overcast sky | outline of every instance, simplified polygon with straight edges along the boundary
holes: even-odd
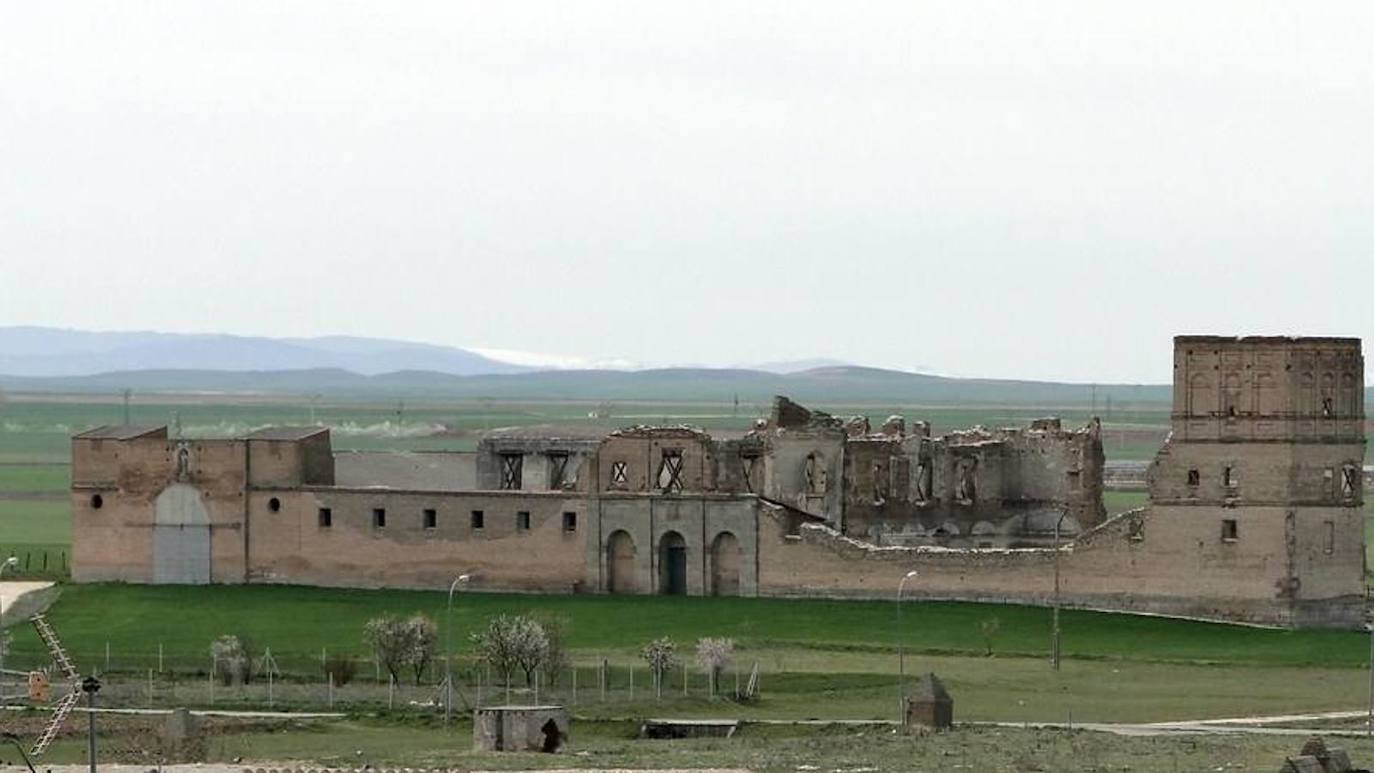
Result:
[[[1374,11],[1368,3],[947,3],[375,2],[74,3],[0,0],[0,324],[278,335],[353,334],[646,362],[726,364],[818,357],[960,375],[1111,381],[1168,381],[1170,336],[1179,333],[1275,333],[1374,336]]]

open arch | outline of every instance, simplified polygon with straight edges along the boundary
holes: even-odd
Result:
[[[669,531],[661,538],[659,553],[659,591],[665,595],[687,595],[687,549],[683,536],[676,531]]]
[[[611,593],[635,593],[638,589],[635,580],[635,546],[632,538],[625,530],[617,530],[611,534],[606,543],[607,591]]]
[[[738,596],[740,589],[740,568],[741,558],[739,541],[733,533],[726,531],[720,533],[713,541],[710,554],[711,576],[710,594],[714,596]]]

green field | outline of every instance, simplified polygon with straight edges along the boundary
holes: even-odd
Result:
[[[900,630],[892,602],[593,596],[540,596],[474,593],[456,598],[454,621],[456,668],[469,690],[475,677],[469,634],[495,614],[525,612],[562,616],[570,625],[569,644],[583,690],[578,711],[592,717],[640,716],[668,709],[680,716],[732,715],[765,718],[886,718],[894,701],[897,644],[904,645],[908,672],[936,671],[960,696],[963,717],[982,720],[1039,721],[1075,716],[1084,721],[1142,721],[1342,709],[1362,705],[1368,638],[1360,633],[1279,630],[1068,610],[1062,617],[1065,664],[1059,673],[1048,668],[1050,611],[1016,606],[907,602]],[[265,685],[208,692],[209,642],[231,632],[272,651],[283,673],[276,704],[318,709],[324,697],[319,660],[322,650],[368,658],[361,631],[366,620],[379,614],[425,612],[443,624],[445,595],[433,592],[367,591],[275,586],[193,587],[86,585],[65,587],[49,616],[78,665],[102,672],[112,685],[105,698],[117,705],[145,706],[146,678],[162,664],[155,690],[178,704],[252,707],[266,704]],[[726,684],[759,666],[764,696],[755,703],[724,705],[704,698],[705,681],[692,662],[692,643],[705,636],[731,636],[739,646]],[[681,672],[672,672],[664,704],[652,699],[638,647],[663,635],[676,640],[689,667],[690,696],[680,697]],[[12,625],[16,640],[8,662],[24,667],[42,666],[47,660],[31,629]],[[375,705],[386,697],[369,664],[343,699]],[[602,660],[611,665],[611,697],[602,703],[592,690]],[[432,700],[433,687],[410,687],[407,700]],[[571,703],[570,672],[561,681],[556,696]],[[980,624],[995,617],[1000,627],[989,643]],[[638,669],[639,697],[630,694],[630,667]],[[437,666],[424,677],[431,686],[440,674]]]

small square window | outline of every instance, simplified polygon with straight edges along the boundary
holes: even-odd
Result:
[[[1225,519],[1222,521],[1221,538],[1224,542],[1235,542],[1238,538],[1238,530],[1237,521],[1233,519]]]
[[[318,509],[318,525],[322,528],[328,528],[332,527],[332,508],[323,507]]]
[[[566,532],[575,532],[577,527],[577,512],[563,512],[563,530]]]
[[[428,508],[423,510],[423,528],[428,529],[435,529],[437,526],[437,510]]]
[[[1200,472],[1196,469],[1191,469],[1187,471],[1187,484],[1190,486],[1196,486],[1200,485]]]
[[[516,526],[518,530],[530,530],[530,513],[527,511],[518,511],[516,515]]]
[[[480,530],[484,528],[484,511],[480,510],[472,510],[470,516],[470,527],[475,530]]]
[[[372,524],[374,528],[384,528],[386,525],[386,510],[383,508],[374,508],[372,512]]]

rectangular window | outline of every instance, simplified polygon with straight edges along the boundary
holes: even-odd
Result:
[[[484,528],[484,511],[480,510],[472,510],[470,516],[470,527],[475,530],[480,530]]]
[[[627,462],[623,461],[612,462],[609,487],[613,489],[623,489],[627,487],[628,476],[627,469]]]
[[[423,509],[423,528],[428,529],[433,529],[437,528],[437,511],[434,509]]]
[[[372,512],[372,524],[374,528],[384,528],[386,525],[386,510],[383,508],[374,508]]]
[[[658,488],[665,493],[679,492],[683,490],[683,451],[679,449],[662,449],[662,457],[658,477]]]
[[[566,532],[575,532],[577,527],[577,516],[576,512],[563,512],[563,530]]]
[[[562,489],[569,484],[567,467],[569,459],[568,452],[549,452],[547,456],[549,477],[549,490],[557,490]]]
[[[1329,555],[1334,553],[1335,533],[1335,526],[1334,521],[1328,520],[1324,522],[1324,553]]]
[[[505,490],[518,490],[522,488],[523,465],[523,453],[501,453],[500,457],[501,463],[501,482],[500,489]]]
[[[318,509],[318,525],[322,528],[328,528],[332,527],[332,512],[331,508],[323,507]]]
[[[1196,486],[1200,485],[1200,472],[1196,469],[1191,469],[1187,471],[1187,484],[1190,486]]]
[[[1238,532],[1237,521],[1233,519],[1224,519],[1222,522],[1221,537],[1224,542],[1235,542],[1238,538]]]
[[[1225,466],[1223,472],[1223,484],[1225,488],[1232,489],[1237,488],[1238,480],[1234,467],[1230,466]]]
[[[516,526],[518,530],[530,530],[530,513],[527,511],[518,511],[516,515]]]

